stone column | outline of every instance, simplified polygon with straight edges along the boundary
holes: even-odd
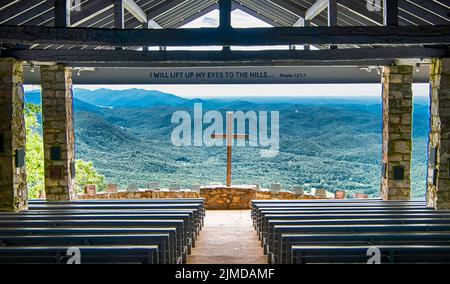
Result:
[[[0,211],[15,212],[28,209],[28,196],[26,180],[25,155],[26,139],[26,132],[24,116],[24,93],[22,84],[23,82],[23,66],[21,62],[8,58],[4,59],[0,58]]]
[[[446,210],[450,209],[450,57],[443,59],[434,59],[431,68],[430,76],[431,90],[431,105],[430,109],[431,113],[431,128],[429,138],[428,178],[427,183],[427,205],[438,210]]]
[[[59,201],[76,200],[76,194],[74,186],[75,177],[74,136],[73,113],[72,74],[71,69],[61,64],[41,67],[42,103],[44,144],[45,184],[46,198],[50,201]]]
[[[411,171],[412,149],[412,124],[413,102],[412,90],[413,76],[413,66],[388,66],[384,68],[382,77],[383,91],[382,97],[383,105],[383,135],[382,158],[383,162],[382,169],[381,196],[384,200],[409,200],[411,193]]]

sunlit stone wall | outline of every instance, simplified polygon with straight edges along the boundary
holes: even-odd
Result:
[[[444,59],[434,59],[431,68],[430,80],[431,84],[431,127],[429,139],[428,179],[427,202],[428,206],[441,210],[446,209],[450,209],[450,58]]]
[[[50,201],[57,201],[76,200],[74,164],[75,160],[75,145],[73,117],[72,70],[61,63],[56,65],[46,66],[41,66],[42,103],[44,147],[45,183],[46,198]]]
[[[154,190],[126,191],[122,191],[111,193],[98,193],[90,195],[86,194],[79,196],[79,199],[135,199],[178,198],[205,198],[205,209],[218,210],[239,210],[250,209],[251,204],[251,200],[272,200],[315,199],[317,198],[313,196],[304,194],[296,194],[291,192],[281,191],[283,192],[266,191],[262,191],[250,186],[239,186],[228,188],[221,186],[213,186],[209,187],[201,187],[200,192],[186,191],[164,191]]]
[[[385,66],[382,77],[383,89],[382,99],[383,101],[383,130],[382,134],[383,138],[382,154],[383,164],[381,188],[381,195],[384,200],[409,200],[411,193],[411,171],[412,149],[412,124],[413,102],[412,86],[413,80],[413,66]]]
[[[0,211],[10,211],[14,212],[28,209],[26,177],[26,172],[25,165],[18,160],[23,160],[25,152],[26,134],[24,115],[24,93],[22,84],[23,82],[23,64],[13,59],[0,59],[0,153]]]

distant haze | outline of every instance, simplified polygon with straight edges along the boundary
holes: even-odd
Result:
[[[126,90],[98,89],[94,91],[74,88],[75,127],[77,158],[93,162],[101,174],[105,175],[107,182],[117,183],[122,189],[132,183],[142,187],[151,182],[157,182],[166,187],[175,180],[186,188],[193,184],[209,184],[213,182],[224,182],[224,170],[226,166],[226,151],[221,147],[185,147],[181,149],[171,143],[171,135],[175,125],[170,121],[174,112],[182,110],[191,113],[194,103],[202,103],[203,110],[216,110],[222,113],[229,111],[280,111],[280,154],[272,158],[261,158],[259,147],[237,147],[233,152],[233,179],[236,184],[258,184],[267,187],[272,183],[281,183],[286,189],[299,184],[306,189],[323,188],[333,192],[339,189],[351,193],[366,193],[373,197],[379,197],[382,113],[380,94],[372,96],[344,96],[341,92],[339,97],[324,94],[320,97],[295,97],[285,90],[279,89],[271,96],[257,96],[254,91],[247,95],[242,87],[224,99],[203,98],[181,98],[169,92],[155,91],[160,86],[151,86],[149,91],[135,88]],[[429,107],[426,97],[416,95],[414,107],[412,180],[414,198],[424,197],[426,185],[427,148],[429,125]],[[26,94],[27,102],[40,104],[41,100],[40,90],[36,88]],[[196,85],[198,97],[209,94],[200,92],[204,87]],[[220,86],[217,90],[225,89],[230,86]],[[249,86],[259,88],[264,91],[264,86]],[[333,91],[328,84],[329,93]]]
[[[134,88],[146,90],[155,90],[186,98],[214,98],[259,97],[269,97],[274,99],[278,97],[328,97],[361,98],[381,98],[381,84],[297,84],[293,85],[78,85],[74,88],[81,88],[91,90],[103,89],[120,90],[125,90]],[[429,97],[429,84],[413,84],[414,97]],[[38,88],[38,86],[25,86],[27,91]]]

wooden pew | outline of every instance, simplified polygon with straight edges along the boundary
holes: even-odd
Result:
[[[188,235],[188,240],[189,252],[190,254],[190,248],[195,245],[196,233],[196,227],[192,218],[190,218],[189,214],[146,214],[107,214],[99,213],[95,214],[91,213],[92,214],[74,214],[54,215],[56,214],[44,215],[41,214],[37,215],[22,214],[4,215],[0,215],[0,221],[9,221],[16,220],[14,221],[31,220],[90,220],[94,219],[101,220],[152,220],[183,220],[185,224]]]
[[[188,253],[187,234],[184,221],[176,219],[177,220],[122,220],[118,219],[106,220],[97,219],[83,220],[78,220],[22,220],[18,221],[10,220],[0,220],[0,229],[6,227],[18,228],[23,227],[51,228],[54,227],[85,228],[94,227],[117,228],[125,228],[129,227],[136,228],[171,228],[175,227],[177,236],[178,243],[181,242],[181,247],[177,248],[178,253],[181,253],[183,258],[183,262],[186,262]]]
[[[361,224],[359,225],[282,225],[275,225],[273,238],[268,241],[267,246],[269,250],[281,246],[281,241],[282,235],[289,234],[324,234],[322,233],[337,234],[349,233],[353,234],[376,233],[389,234],[403,232],[413,233],[420,232],[446,232],[450,231],[450,224],[418,224],[378,225],[380,224],[372,225],[367,225]],[[273,253],[269,251],[268,253]]]
[[[56,237],[61,236],[72,236],[77,237],[81,236],[100,237],[107,237],[109,238],[101,241],[105,242],[114,240],[118,237],[119,243],[122,236],[147,235],[151,236],[156,235],[169,235],[169,249],[168,253],[170,262],[179,264],[183,262],[183,257],[181,253],[181,240],[177,240],[176,235],[176,228],[122,228],[118,229],[110,228],[97,228],[93,227],[89,228],[30,228],[22,227],[20,228],[0,228],[0,235],[6,238],[9,237],[13,237],[54,236]],[[86,244],[95,245],[98,240],[94,243],[88,241]],[[26,240],[33,240],[31,237]]]
[[[160,264],[176,264],[176,259],[170,250],[175,250],[175,246],[171,247],[170,243],[169,234],[145,234],[98,235],[66,235],[36,235],[20,236],[14,235],[4,236],[0,235],[0,246],[5,247],[28,246],[41,246],[45,243],[45,246],[71,246],[75,247],[88,245],[91,246],[111,246],[128,245],[132,246],[139,245],[154,245],[158,247],[159,256],[158,256]]]
[[[271,212],[268,214],[262,214],[260,218],[257,221],[258,233],[261,229],[262,232],[267,227],[270,220],[310,220],[314,221],[319,220],[334,220],[359,219],[364,219],[368,220],[373,219],[390,219],[433,218],[443,219],[444,218],[450,218],[450,211],[443,211],[438,213],[431,211],[427,212],[421,213],[407,213],[403,212],[395,213],[376,213],[366,212],[360,213],[344,214],[342,211],[341,214],[329,214],[325,213],[315,214],[294,214],[283,212],[279,214],[274,214]]]
[[[81,256],[81,263],[88,264],[122,264],[126,263],[143,264],[156,264],[159,262],[158,257],[158,246],[152,245],[130,246],[84,246],[76,247],[80,250]],[[0,263],[9,264],[60,264],[65,264],[72,256],[67,256],[67,252],[70,246],[28,246],[26,247],[0,247]]]
[[[392,201],[368,200],[337,200],[315,201],[256,201],[252,202],[252,214],[254,225],[271,262],[276,263],[289,263],[291,248],[296,246],[309,247],[313,244],[316,247],[332,247],[337,250],[341,247],[354,247],[372,244],[380,246],[406,245],[410,246],[421,245],[445,246],[450,245],[450,211],[437,211],[427,208],[424,201]],[[438,258],[433,259],[429,261],[442,260]],[[300,252],[295,251],[299,255],[304,255]],[[368,258],[364,253],[365,262]],[[329,258],[332,263],[333,258]]]
[[[274,254],[272,259],[273,263],[284,264],[291,264],[291,246],[295,245],[336,246],[356,246],[365,245],[376,246],[388,244],[403,245],[450,245],[450,232],[410,232],[408,233],[396,232],[394,233],[365,233],[351,234],[347,233],[339,234],[330,234],[326,233],[322,234],[282,234],[281,241],[280,250],[275,250]]]
[[[351,211],[362,210],[374,212],[377,211],[379,212],[384,211],[400,211],[409,213],[418,211],[422,212],[429,211],[433,211],[433,209],[426,208],[423,206],[403,206],[377,205],[369,206],[371,205],[363,206],[336,206],[330,205],[326,207],[312,207],[310,206],[304,207],[300,205],[295,206],[291,205],[288,207],[279,206],[275,207],[268,207],[262,206],[254,209],[252,216],[254,224],[261,216],[263,211],[266,214],[271,211],[283,211],[287,213],[302,212],[310,212],[313,214],[317,214],[323,212],[327,213],[332,211],[339,212]]]
[[[187,198],[185,199],[152,199],[120,200],[90,200],[68,201],[50,202],[40,199],[36,200],[30,200],[29,203],[30,206],[39,205],[70,205],[75,204],[98,205],[96,204],[112,205],[116,204],[129,205],[150,204],[186,204],[186,203],[199,205],[198,206],[203,218],[205,213],[205,209],[204,205],[205,203],[205,199],[199,198]]]
[[[313,225],[317,226],[350,225],[390,225],[413,224],[450,224],[450,218],[442,218],[438,217],[436,218],[410,218],[394,219],[390,218],[380,219],[366,219],[362,218],[354,219],[329,219],[307,220],[268,220],[267,225],[263,232],[263,237],[268,238],[272,238],[273,231],[273,227],[276,225],[284,226],[285,225],[293,225],[308,226]]]
[[[297,264],[322,263],[367,263],[370,257],[366,255],[371,246],[292,246],[292,263]],[[450,246],[438,245],[424,245],[420,246],[398,245],[384,245],[376,247],[381,250],[381,263],[388,263],[450,263]]]
[[[0,212],[0,218],[13,216],[11,218],[20,218],[20,216],[49,216],[49,218],[58,218],[58,216],[63,216],[74,215],[78,216],[91,215],[99,215],[97,216],[108,215],[117,216],[142,215],[173,214],[189,214],[190,223],[195,224],[195,229],[196,237],[198,237],[199,233],[202,228],[202,221],[194,209],[164,209],[150,210],[152,209],[142,210],[93,210],[56,210],[26,211],[18,213],[8,213]]]
[[[75,203],[92,204],[104,203],[109,204],[113,204],[117,203],[124,204],[130,204],[141,203],[145,204],[158,203],[193,203],[204,204],[205,199],[201,198],[172,198],[170,199],[100,199],[92,200],[86,199],[88,200],[66,201],[47,201],[43,199],[35,199],[29,200],[29,204],[71,204]]]
[[[204,213],[205,214],[202,208],[203,205],[198,204],[180,203],[171,203],[163,204],[165,203],[151,204],[146,203],[138,204],[128,204],[124,203],[104,204],[79,204],[74,202],[69,204],[44,204],[30,205],[29,208],[30,211],[36,210],[40,211],[51,210],[63,211],[74,210],[94,210],[98,211],[111,210],[156,210],[171,209],[169,210],[178,209],[187,209],[194,210],[195,217],[197,220],[201,220],[203,226]]]
[[[64,258],[52,256],[60,256],[58,250],[70,245],[76,247],[80,247],[92,254],[92,263],[107,262],[108,249],[113,248],[111,254],[118,254],[111,262],[166,263],[186,263],[188,251],[194,244],[199,232],[202,228],[205,211],[203,199],[167,199],[153,200],[88,200],[77,202],[48,202],[41,200],[30,200],[30,211],[18,213],[0,213],[0,241],[5,247],[3,254],[12,262],[18,261],[28,262],[40,259],[34,257],[41,253],[45,256],[43,262],[64,262]],[[143,257],[146,253],[144,247],[154,254],[153,260],[149,259],[149,253],[144,261]],[[128,246],[133,249],[128,257],[122,247]],[[29,258],[18,259],[19,254],[13,255],[17,253],[24,252]]]

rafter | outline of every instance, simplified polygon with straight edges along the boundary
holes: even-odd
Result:
[[[370,12],[367,8],[360,5],[352,0],[339,0],[338,5],[345,8],[349,10],[356,15],[369,21],[376,25],[382,25],[383,23],[383,17],[381,13],[382,12],[378,13],[376,11]]]
[[[7,23],[10,25],[18,25],[27,24],[30,20],[34,22],[41,17],[42,14],[46,14],[48,11],[49,15],[53,16],[54,12],[54,3],[51,1],[45,1],[47,2],[41,4],[14,17],[8,20]]]
[[[298,16],[299,17],[304,18],[305,16],[305,11],[301,9],[294,3],[289,1],[279,0],[267,0],[269,1],[285,10]]]
[[[305,19],[307,20],[311,20],[313,19],[322,12],[328,7],[328,0],[318,0],[306,11],[305,15]]]
[[[231,29],[231,18],[232,4],[232,0],[219,0],[219,12],[220,14],[219,18],[220,22],[219,27],[222,29]]]
[[[328,26],[336,26],[338,21],[338,14],[337,9],[338,5],[337,4],[337,0],[329,0],[327,1],[328,13]]]
[[[10,56],[25,61],[58,62],[77,64],[85,63],[93,66],[97,65],[102,67],[105,63],[109,64],[126,63],[130,67],[156,64],[169,63],[173,65],[190,62],[196,64],[205,63],[216,64],[221,67],[220,63],[231,62],[240,62],[245,61],[248,66],[265,62],[289,62],[289,65],[302,64],[309,62],[328,62],[328,64],[342,62],[366,60],[386,60],[443,57],[449,56],[449,49],[416,47],[412,48],[399,47],[401,48],[366,48],[350,49],[305,51],[293,50],[259,51],[169,51],[164,52],[152,51],[108,50],[22,50],[4,51],[2,56]]]
[[[261,14],[260,12],[250,8],[246,6],[242,3],[234,1],[233,4],[233,10],[236,9],[238,9],[262,21],[266,23],[275,27],[281,27],[282,25],[278,22],[273,19]]]
[[[152,29],[162,29],[163,27],[161,26],[152,19],[153,20],[150,20],[146,23],[143,24],[147,26],[147,28]]]
[[[54,8],[55,26],[58,27],[66,27],[70,26],[70,17],[71,5],[71,0],[54,0]]]
[[[73,16],[72,19],[71,27],[77,27],[93,19],[99,15],[111,9],[114,5],[112,0],[99,0],[96,4],[83,9],[78,13]]]
[[[19,16],[24,13],[40,5],[45,3],[45,0],[29,0],[27,1],[20,1],[13,5],[8,5],[8,7],[2,10],[0,14],[0,24],[3,24],[14,18]]]
[[[187,0],[167,0],[162,2],[158,5],[147,12],[148,19],[154,19],[163,14],[168,12],[178,6],[184,3]]]
[[[8,0],[0,0],[0,11],[5,9],[19,2],[21,0],[12,0],[14,1]]]
[[[448,5],[446,9],[442,4],[438,4],[436,1],[422,0],[407,0],[407,2],[411,3],[422,9],[423,9],[430,13],[440,17],[447,22],[450,22],[450,2],[447,2]]]
[[[389,1],[383,1],[384,24],[386,26],[394,26],[398,25],[398,11],[399,5],[398,7],[399,1],[397,0],[391,0]]]
[[[135,1],[131,0],[123,0],[123,4],[125,9],[133,15],[138,21],[142,23],[146,23],[148,21],[146,13],[137,5]]]
[[[191,15],[187,17],[183,17],[183,20],[179,22],[174,25],[169,27],[170,28],[178,28],[201,17],[219,8],[219,6],[218,4],[214,4],[202,10],[198,11],[194,14]],[[234,10],[234,6],[232,6],[233,8]]]
[[[402,27],[398,26],[380,27],[376,26],[364,27],[307,27],[300,29],[291,27],[281,28],[257,28],[235,29],[226,32],[216,29],[175,29],[155,30],[125,29],[95,29],[73,28],[35,27],[25,26],[0,26],[0,42],[4,43],[27,44],[63,44],[86,45],[115,46],[191,46],[220,45],[224,46],[241,45],[251,46],[260,45],[326,44],[422,44],[429,45],[450,43],[450,25],[446,26],[438,26]]]

